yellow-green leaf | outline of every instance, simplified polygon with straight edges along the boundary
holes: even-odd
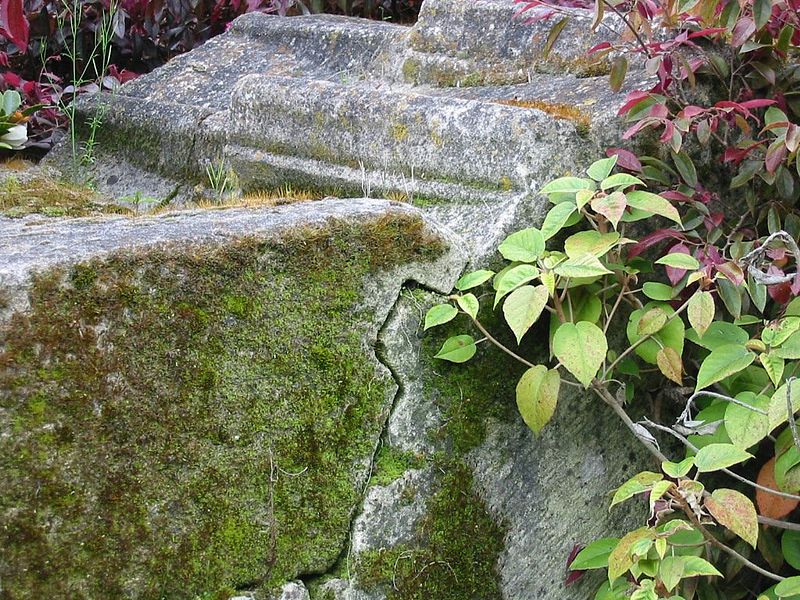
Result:
[[[495,307],[505,295],[526,283],[540,276],[538,268],[529,264],[519,264],[507,270],[504,270],[497,274],[493,282],[493,286],[496,291],[494,306]]]
[[[502,256],[508,260],[526,262],[534,262],[544,253],[545,245],[545,241],[541,231],[535,228],[529,228],[511,234],[500,244],[499,249]]]
[[[743,539],[755,549],[758,536],[758,526],[757,513],[754,505],[751,500],[741,493],[731,489],[719,488],[714,491],[710,498],[706,498],[704,505],[711,515],[722,525]]]
[[[463,291],[479,286],[490,279],[490,278],[496,274],[490,270],[478,270],[464,275],[455,284],[456,289]]]
[[[609,556],[608,563],[608,575],[611,582],[620,577],[632,567],[633,561],[629,551],[632,545],[636,542],[643,539],[656,539],[655,531],[646,527],[641,528],[627,533],[620,541]]]
[[[557,370],[549,370],[540,364],[527,370],[520,379],[516,387],[516,400],[519,411],[525,423],[537,434],[549,421],[552,417],[556,408],[560,385],[560,377]]]
[[[736,399],[753,408],[749,408],[733,403],[728,403],[724,416],[725,429],[732,443],[738,447],[744,449],[751,447],[765,438],[769,432],[767,415],[755,411],[759,410],[766,413],[769,406],[769,398],[761,395],[757,397],[755,393],[746,391],[737,395]]]
[[[601,257],[607,253],[620,239],[619,233],[613,232],[605,233],[601,233],[594,230],[580,232],[572,235],[567,238],[564,243],[564,250],[568,257],[576,257],[588,254]]]
[[[426,330],[432,327],[446,323],[450,321],[458,314],[458,310],[450,304],[438,304],[429,309],[426,315],[424,323],[424,329]]]
[[[600,368],[607,352],[607,340],[602,330],[591,322],[581,321],[575,324],[571,323],[564,323],[559,326],[553,339],[553,352],[564,367],[582,383],[584,387],[588,387]]]
[[[515,289],[504,302],[503,311],[506,321],[514,333],[518,344],[529,329],[538,319],[544,309],[549,297],[548,291],[545,285],[532,286],[526,285]]]
[[[462,363],[468,361],[476,353],[476,346],[474,338],[469,335],[461,335],[448,338],[444,343],[442,347],[434,357],[456,363]]]
[[[559,264],[553,269],[556,274],[563,277],[574,278],[594,277],[613,273],[603,265],[595,255],[587,254],[569,258]]]
[[[471,293],[465,295],[456,297],[456,301],[460,308],[471,317],[476,319],[479,308],[479,303],[476,297]]]
[[[715,305],[711,293],[703,291],[698,291],[690,298],[687,309],[689,322],[697,334],[699,338],[702,338],[713,320],[715,312]]]
[[[680,216],[676,208],[667,200],[656,194],[640,190],[635,190],[626,194],[629,206],[654,214],[662,216],[675,222],[681,224]]]
[[[697,377],[696,390],[701,390],[715,383],[743,370],[752,363],[755,358],[755,354],[744,347],[731,344],[727,344],[713,350],[704,360],[700,367]]]
[[[682,380],[683,368],[681,357],[673,348],[666,346],[659,349],[656,356],[657,365],[661,373],[666,377],[679,385],[683,384]]]
[[[699,268],[700,264],[696,258],[684,253],[673,253],[664,256],[655,261],[655,263],[685,270],[695,270]]]
[[[699,472],[707,472],[714,471],[729,467],[754,457],[751,454],[731,444],[719,443],[713,443],[699,449],[695,457],[695,466]]]
[[[618,504],[632,497],[637,494],[642,493],[651,489],[655,483],[663,480],[663,474],[648,471],[644,471],[637,474],[624,483],[616,490],[611,502],[609,509]]]
[[[646,336],[651,335],[661,330],[666,323],[668,317],[665,311],[659,307],[657,307],[646,311],[639,320],[637,326],[637,336]]]

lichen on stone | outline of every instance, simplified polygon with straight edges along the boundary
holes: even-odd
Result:
[[[357,471],[372,452],[390,403],[391,379],[379,373],[363,338],[367,316],[359,308],[362,278],[405,261],[425,261],[443,252],[442,242],[428,234],[418,217],[394,216],[359,224],[343,222],[292,230],[278,239],[241,239],[213,246],[175,246],[126,252],[35,274],[29,294],[30,311],[13,313],[0,327],[0,477],[5,486],[0,501],[0,576],[3,600],[42,597],[75,598],[223,598],[237,588],[271,587],[304,574],[325,572],[339,557],[359,495]]]

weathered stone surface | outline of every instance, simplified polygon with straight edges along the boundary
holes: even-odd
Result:
[[[443,255],[445,240],[412,209],[384,202],[349,200],[261,211],[225,210],[136,219],[0,219],[0,247],[6,258],[0,270],[3,300],[0,353],[0,477],[5,482],[0,507],[0,579],[5,597],[138,598],[193,598],[255,582],[266,586],[330,568],[340,553],[397,386],[386,368],[376,360],[371,347],[400,287],[410,276],[445,290],[464,264],[457,255]],[[365,292],[364,282],[375,276],[382,293]]]
[[[555,102],[570,105],[588,79],[576,80],[574,74],[593,74],[580,54],[593,41],[585,35],[587,16],[577,10],[546,61],[540,55],[551,21],[531,25],[513,17],[514,5],[504,0],[433,0],[426,2],[419,22],[413,28],[327,16],[282,18],[252,13],[239,18],[229,32],[111,94],[82,101],[78,113],[88,119],[97,109],[105,112],[94,176],[101,189],[128,189],[120,160],[175,181],[178,199],[191,199],[196,184],[208,184],[207,167],[226,167],[233,191],[249,193],[288,184],[348,194],[410,196],[426,201],[503,203],[527,196],[547,179],[563,173],[566,165],[587,164],[606,128],[622,98],[606,93],[588,110],[569,115],[550,105],[561,95],[568,99]],[[49,160],[62,165],[70,163],[64,146]],[[514,98],[540,101],[534,108],[506,102]],[[165,194],[163,180],[145,195]],[[496,86],[510,82],[524,82],[520,87]],[[536,80],[542,69],[553,74]],[[454,87],[468,82],[480,88]],[[598,91],[600,82],[588,86]]]
[[[507,0],[478,0],[474,2],[463,2],[459,0],[426,0],[409,38],[410,51],[404,58],[403,73],[408,82],[444,86],[483,86],[527,82],[533,73],[544,72],[559,74],[571,73],[583,76],[593,76],[604,73],[608,67],[605,63],[596,64],[584,52],[603,39],[590,31],[592,14],[580,9],[567,9],[555,19],[531,22],[531,18],[547,9],[540,7],[517,17],[520,6]],[[567,17],[568,21],[559,38],[546,56],[544,50],[550,29],[562,17]],[[616,23],[609,19],[603,24],[613,32]]]

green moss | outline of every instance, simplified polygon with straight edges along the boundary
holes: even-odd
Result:
[[[8,217],[21,217],[31,214],[40,214],[52,217],[80,217],[104,214],[125,214],[130,212],[118,206],[100,202],[96,193],[87,188],[42,177],[36,178],[23,183],[10,176],[0,186],[0,215]]]
[[[336,561],[348,533],[352,508],[358,501],[351,466],[370,452],[384,419],[387,380],[376,380],[373,360],[363,347],[361,326],[369,316],[357,313],[363,276],[406,260],[424,260],[442,252],[441,243],[425,234],[420,219],[395,217],[358,225],[338,224],[292,231],[276,242],[248,239],[216,247],[179,247],[117,254],[64,271],[52,270],[35,276],[28,313],[16,313],[0,326],[0,430],[13,432],[0,438],[0,479],[5,485],[0,500],[0,576],[3,600],[43,597],[82,598],[214,598],[242,585],[272,586],[303,573],[324,571]]]
[[[359,583],[367,588],[379,586],[386,589],[389,600],[465,600],[495,600],[501,597],[496,569],[497,556],[503,548],[503,532],[486,511],[482,503],[471,491],[471,474],[468,468],[462,466],[449,469],[438,491],[429,502],[429,511],[418,530],[419,545],[403,545],[384,550],[368,551],[359,555],[358,574]]]
[[[370,480],[370,485],[378,485],[385,486],[399,478],[409,469],[421,468],[426,465],[424,459],[420,456],[412,452],[400,450],[383,444],[379,449],[374,460],[372,476]]]

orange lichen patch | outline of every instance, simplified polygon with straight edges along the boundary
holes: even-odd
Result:
[[[497,103],[516,107],[538,109],[558,119],[563,119],[574,123],[578,126],[584,128],[589,128],[591,124],[590,116],[575,106],[561,103],[552,103],[540,100],[523,100],[514,98],[510,99],[499,100]]]

